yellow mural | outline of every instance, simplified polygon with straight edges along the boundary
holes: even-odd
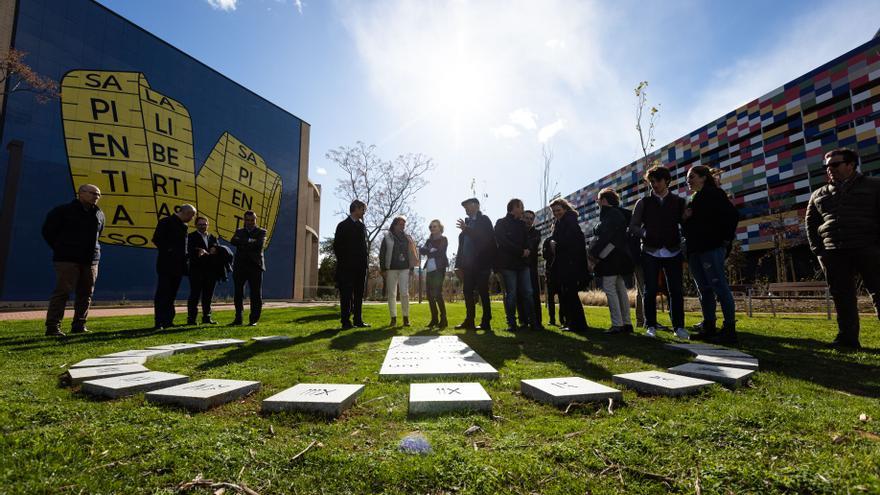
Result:
[[[280,175],[269,169],[261,156],[227,132],[222,135],[196,177],[193,144],[192,122],[186,107],[181,103],[150,88],[144,75],[136,72],[93,71],[77,70],[66,74],[62,81],[62,115],[66,146],[74,190],[86,183],[96,184],[103,193],[101,204],[106,216],[106,227],[99,241],[109,244],[155,248],[150,239],[158,218],[172,214],[181,204],[192,203],[211,223],[211,231],[227,241],[241,224],[243,212],[253,210],[258,216],[258,224],[267,230],[267,247],[271,238],[279,210],[282,186]]]

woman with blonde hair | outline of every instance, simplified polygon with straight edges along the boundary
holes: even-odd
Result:
[[[397,327],[397,309],[396,302],[398,290],[400,290],[401,306],[403,317],[403,326],[410,327],[409,314],[409,282],[411,269],[419,263],[418,255],[414,248],[414,242],[411,237],[404,232],[406,217],[398,216],[393,219],[388,231],[381,243],[379,257],[380,269],[385,279],[386,292],[390,316],[390,327]]]
[[[424,246],[420,248],[420,254],[428,256],[424,268],[427,272],[426,279],[426,288],[431,316],[428,328],[435,328],[443,329],[448,326],[445,304],[443,297],[443,288],[446,270],[449,264],[447,254],[448,240],[443,234],[445,226],[437,219],[433,219],[429,225],[430,235]]]

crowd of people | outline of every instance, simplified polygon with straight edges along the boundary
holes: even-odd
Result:
[[[588,246],[575,209],[563,198],[554,199],[549,205],[553,218],[551,232],[544,240],[534,225],[536,215],[517,197],[508,202],[506,215],[494,223],[481,212],[477,197],[462,201],[465,216],[455,222],[459,232],[454,271],[461,281],[467,314],[456,329],[492,331],[490,276],[497,272],[503,283],[506,330],[543,329],[539,256],[545,258],[544,285],[550,325],[556,325],[556,300],[560,327],[571,332],[589,329],[579,294],[593,279],[606,295],[612,324],[606,334],[634,333],[628,287],[637,288],[636,325],[652,338],[658,334],[657,297],[662,287],[668,296],[672,331],[678,339],[697,339],[726,344],[737,343],[735,303],[726,277],[725,262],[732,248],[740,215],[718,182],[716,170],[704,165],[693,165],[687,172],[688,198],[672,193],[670,169],[658,164],[647,171],[644,178],[650,188],[631,210],[624,208],[616,191],[607,187],[598,193],[599,215]],[[860,348],[856,277],[860,275],[880,320],[880,180],[859,173],[857,153],[840,147],[825,154],[823,162],[829,182],[812,193],[805,218],[808,243],[823,269],[837,311],[838,335],[830,345],[842,348]],[[196,325],[201,302],[203,324],[215,324],[210,307],[216,283],[231,275],[234,283],[235,316],[232,325],[243,325],[244,286],[250,289],[249,325],[256,325],[261,315],[266,230],[258,227],[254,211],[243,212],[243,227],[236,230],[227,247],[209,232],[209,221],[186,203],[158,222],[152,240],[157,250],[157,282],[154,302],[156,329],[174,327],[174,303],[183,276],[190,276],[187,325]],[[102,193],[95,185],[81,185],[75,200],[50,210],[43,227],[43,237],[52,249],[56,280],[46,317],[46,335],[62,337],[61,322],[69,293],[76,293],[71,333],[87,333],[86,322],[100,262],[100,236],[106,220],[97,204]],[[400,294],[402,326],[410,326],[409,283],[411,270],[420,266],[427,273],[426,284],[431,319],[427,327],[442,329],[449,325],[442,290],[450,264],[443,222],[432,219],[427,240],[420,247],[406,231],[406,217],[394,217],[379,247],[378,263],[385,285],[391,326],[398,326],[397,298]],[[342,328],[367,327],[362,310],[371,249],[363,219],[368,205],[357,199],[350,204],[350,215],[336,226],[333,246]],[[691,330],[685,329],[683,277],[685,260],[698,292],[703,320]],[[720,303],[723,320],[719,328],[715,310]],[[188,223],[195,218],[195,231],[188,233]],[[478,298],[481,309],[479,324],[476,315]]]

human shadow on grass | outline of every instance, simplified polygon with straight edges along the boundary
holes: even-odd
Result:
[[[349,330],[333,339],[330,343],[330,348],[336,350],[351,350],[362,344],[376,342],[388,339],[399,334],[396,327],[387,326],[376,329],[371,329]]]
[[[253,357],[264,352],[272,351],[295,346],[314,341],[332,338],[341,331],[337,328],[329,328],[320,331],[296,337],[288,340],[273,342],[253,342],[248,345],[241,346],[233,348],[216,358],[198,365],[196,369],[202,371],[224,366],[228,364],[244,362]]]
[[[59,345],[71,345],[85,343],[96,343],[112,341],[123,339],[134,339],[159,335],[168,335],[191,331],[198,327],[192,326],[178,326],[170,329],[158,330],[152,327],[105,331],[97,331],[93,330],[85,334],[69,334],[65,337],[36,336],[22,340],[15,338],[9,342],[0,342],[0,347],[20,346],[11,348],[12,351],[23,351],[44,348]]]
[[[340,317],[338,312],[333,312],[331,313],[324,313],[312,314],[299,317],[292,320],[288,323],[296,323],[301,324],[317,322],[330,321],[336,320]]]

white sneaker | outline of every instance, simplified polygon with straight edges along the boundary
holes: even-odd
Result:
[[[647,327],[646,331],[646,335],[649,337],[655,338],[656,336],[656,328],[654,327]]]
[[[675,328],[674,333],[679,339],[686,340],[690,340],[690,335],[688,331],[683,328]]]

